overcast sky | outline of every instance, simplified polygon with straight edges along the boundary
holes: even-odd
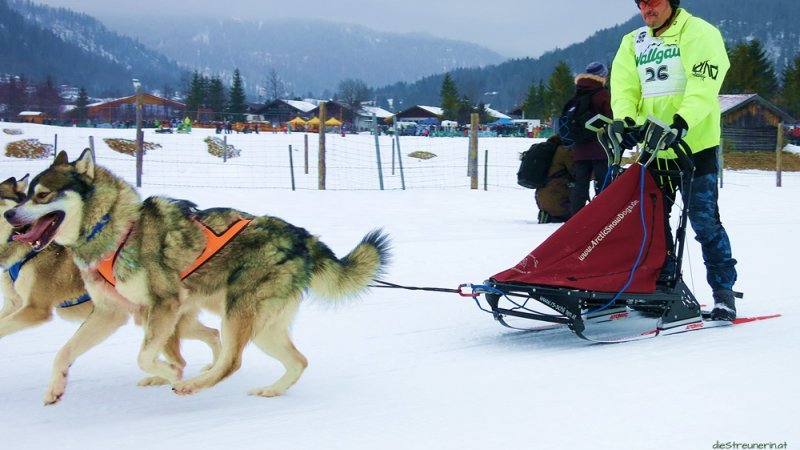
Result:
[[[33,0],[34,2],[56,7],[62,7],[91,15],[101,20],[111,17],[158,14],[165,16],[192,13],[250,19],[286,17],[305,17],[360,24],[379,31],[396,32],[427,32],[435,36],[477,43],[508,57],[537,56],[556,47],[562,48],[585,39],[598,30],[622,23],[638,13],[633,0],[512,0],[473,2],[462,0],[401,0],[397,1],[365,0],[230,0],[218,1],[132,0]]]

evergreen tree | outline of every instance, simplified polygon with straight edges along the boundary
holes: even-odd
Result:
[[[534,111],[536,115],[533,117],[541,119],[545,118],[547,115],[547,105],[549,105],[549,98],[548,94],[547,89],[543,81],[540,80],[539,85],[537,89],[537,95],[539,99],[539,103],[538,108]]]
[[[549,78],[547,86],[548,108],[545,112],[547,117],[555,117],[559,116],[565,104],[574,96],[576,91],[573,73],[565,61],[562,60],[557,64]]]
[[[208,101],[207,105],[212,111],[214,120],[221,121],[225,119],[225,115],[226,97],[225,88],[220,78],[215,76],[211,78],[208,84]]]
[[[460,108],[459,94],[456,86],[449,73],[446,73],[444,77],[440,91],[441,107],[443,110],[443,114],[442,118],[446,120],[455,120],[459,115],[459,106]]]
[[[783,73],[783,86],[782,93],[780,97],[782,105],[788,113],[796,118],[800,118],[800,53],[795,58],[785,69]]]
[[[232,116],[232,120],[237,121],[244,121],[244,115],[247,111],[246,97],[245,96],[243,85],[239,70],[238,68],[234,70],[232,83],[229,95],[228,111]]]
[[[728,53],[731,65],[723,84],[721,91],[726,94],[739,94],[756,93],[767,99],[774,98],[778,87],[778,83],[773,64],[768,58],[761,43],[757,40],[753,40],[748,43],[740,43]]]
[[[456,121],[461,124],[471,124],[471,113],[476,112],[473,108],[471,99],[468,96],[464,95],[459,102],[458,109],[457,108],[458,114],[456,117]]]
[[[546,89],[543,81],[540,80],[538,83],[532,82],[528,90],[523,109],[525,118],[528,119],[540,119],[546,117],[548,108]]]
[[[78,95],[75,106],[74,114],[77,119],[81,120],[85,120],[88,115],[88,108],[89,100],[87,92],[84,87],[80,87]]]
[[[36,87],[35,101],[34,103],[35,109],[44,113],[49,117],[54,118],[58,117],[62,100],[56,87],[55,82],[52,76],[48,75],[45,82]]]
[[[207,94],[206,93],[206,79],[196,71],[193,74],[191,82],[189,87],[189,91],[186,96],[186,105],[187,113],[195,115],[195,120],[199,120],[199,111],[206,101]]]
[[[476,111],[479,115],[479,119],[480,123],[485,124],[491,122],[495,120],[495,118],[489,115],[486,104],[482,102],[480,102],[475,109],[474,113]]]

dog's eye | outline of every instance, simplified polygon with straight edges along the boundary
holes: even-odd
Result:
[[[48,192],[40,192],[36,194],[36,198],[39,200],[43,200],[47,198],[48,197],[50,193]]]

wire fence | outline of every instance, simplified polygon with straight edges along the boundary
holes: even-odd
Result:
[[[319,135],[311,133],[216,134],[213,129],[195,129],[185,134],[161,134],[145,129],[144,139],[146,151],[143,157],[142,186],[162,186],[315,190],[320,186]],[[464,137],[375,136],[366,134],[353,135],[325,134],[325,190],[470,189],[471,181],[468,171],[469,139]],[[4,124],[0,136],[0,148],[6,149],[0,160],[4,177],[38,173],[50,164],[56,151],[66,150],[73,160],[85,148],[93,146],[98,164],[108,168],[132,183],[136,181],[136,159],[131,148],[135,139],[135,129],[102,129],[63,127],[28,124]],[[519,167],[519,154],[541,139],[510,137],[478,137],[479,189],[524,189],[516,184],[516,173]],[[760,171],[725,171],[724,181],[761,185],[775,184],[775,173]],[[8,156],[10,145],[22,141],[33,142],[32,146],[46,149],[40,158],[17,158]],[[783,176],[784,183],[799,179],[793,176]]]

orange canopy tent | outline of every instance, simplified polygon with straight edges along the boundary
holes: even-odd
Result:
[[[298,116],[288,122],[293,128],[297,128],[298,127],[306,124],[307,123],[305,120]]]

